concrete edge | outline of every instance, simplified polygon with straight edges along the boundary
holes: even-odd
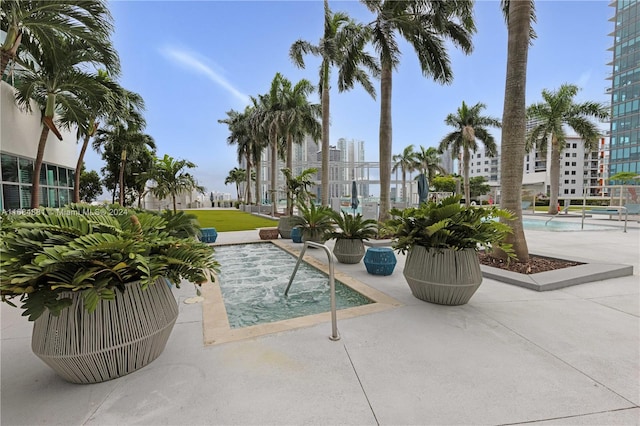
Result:
[[[583,259],[571,258],[567,256],[562,256],[568,260],[583,262],[583,264],[567,268],[533,274],[522,274],[509,271],[484,265],[481,265],[482,275],[486,278],[537,291],[551,291],[576,285],[633,275],[633,266],[620,264],[596,263]]]

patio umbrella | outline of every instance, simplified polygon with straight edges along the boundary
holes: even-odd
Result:
[[[356,180],[352,181],[351,202],[351,206],[354,211],[354,215],[355,214],[359,204],[357,187]]]
[[[418,188],[419,204],[421,204],[427,200],[428,196],[428,182],[424,174],[421,174],[417,176]]]

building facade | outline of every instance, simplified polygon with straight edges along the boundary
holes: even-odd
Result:
[[[2,180],[0,187],[0,210],[29,209],[31,204],[31,188],[34,178],[33,168],[42,127],[39,108],[32,104],[32,113],[19,110],[15,102],[15,89],[5,81],[0,81],[0,169]],[[66,131],[59,129],[64,139],[59,141],[53,133],[49,132],[44,154],[44,161],[38,178],[40,182],[40,205],[44,207],[61,207],[72,201],[76,161],[78,157],[77,142],[74,130]]]
[[[615,16],[609,20],[614,22],[614,30],[611,34],[615,39],[612,47],[613,55],[611,81],[611,103],[610,148],[608,170],[609,177],[620,172],[632,172],[640,174],[640,3],[636,0],[615,0],[609,4],[615,8]]]

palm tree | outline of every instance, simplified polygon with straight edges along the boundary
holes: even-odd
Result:
[[[320,105],[309,103],[308,96],[313,92],[314,87],[308,80],[302,79],[293,87],[285,81],[283,88],[284,114],[284,137],[286,141],[286,169],[292,170],[293,143],[301,144],[306,136],[309,135],[316,141],[320,138],[321,132],[321,125],[318,119],[321,115],[321,110]],[[293,206],[289,197],[287,199],[287,212],[292,212]],[[285,179],[287,185],[289,181]]]
[[[375,16],[375,20],[370,24],[373,36],[372,42],[379,55],[381,67],[381,108],[379,137],[380,185],[380,205],[379,220],[384,221],[389,219],[392,140],[391,98],[392,92],[392,73],[399,63],[400,53],[397,34],[406,39],[415,49],[423,74],[442,84],[451,83],[453,76],[445,45],[447,39],[467,54],[472,51],[471,35],[475,30],[472,13],[473,2],[469,1],[414,0],[399,1],[391,0],[361,0]]]
[[[248,105],[242,113],[232,110],[227,112],[227,118],[218,120],[219,123],[227,124],[229,128],[230,134],[227,139],[228,144],[237,144],[237,160],[240,164],[244,159],[246,166],[246,171],[245,176],[246,180],[245,202],[251,205],[251,183],[250,178],[252,175],[252,167],[255,162],[255,156],[254,151],[256,148],[256,144],[252,134],[252,130],[250,126],[250,119],[254,109]]]
[[[192,175],[184,171],[184,169],[196,168],[195,164],[187,160],[177,160],[167,154],[161,159],[157,159],[155,166],[153,179],[156,185],[150,189],[151,193],[161,200],[171,195],[174,215],[177,211],[176,200],[177,195],[187,192],[197,191],[204,194],[204,188],[200,186]]]
[[[471,151],[476,152],[478,148],[477,141],[479,139],[484,144],[487,155],[494,156],[497,154],[497,147],[493,137],[486,128],[487,126],[500,127],[501,125],[498,119],[481,115],[481,111],[486,108],[485,104],[479,103],[469,108],[463,100],[462,105],[458,110],[456,114],[450,114],[445,118],[445,123],[457,129],[444,137],[440,143],[439,150],[441,153],[452,147],[452,155],[454,158],[462,151],[465,202],[466,206],[470,206],[469,167]]]
[[[413,170],[415,162],[415,158],[414,145],[410,145],[405,147],[401,154],[394,155],[392,159],[394,163],[393,167],[392,172],[396,172],[399,168],[402,173],[403,197],[406,208],[408,200],[406,189],[406,175],[407,171]]]
[[[119,196],[119,203],[124,206],[125,200],[125,175],[128,159],[135,161],[140,154],[149,148],[155,150],[155,142],[152,137],[144,132],[146,122],[141,114],[142,103],[137,106],[134,100],[139,99],[131,92],[129,91],[125,101],[128,106],[128,110],[121,116],[112,116],[111,120],[106,128],[98,130],[92,144],[94,149],[99,152],[103,151],[103,159],[106,155],[112,157],[119,156],[118,178]]]
[[[430,184],[438,174],[443,174],[446,172],[440,164],[440,152],[434,147],[425,148],[420,145],[420,151],[415,153],[415,162],[414,169],[418,169],[427,179]]]
[[[82,40],[94,51],[101,55],[104,64],[111,73],[116,73],[120,70],[118,58],[108,39],[113,28],[111,15],[106,0],[60,0],[56,1],[44,0],[3,0],[0,4],[0,29],[7,34],[0,48],[0,80],[3,76],[10,61],[23,61],[27,56],[18,54],[21,47],[33,58],[38,57],[42,51],[58,51],[57,42],[59,38]]]
[[[20,71],[20,77],[16,82],[16,102],[21,109],[31,112],[33,100],[42,113],[42,127],[34,167],[34,175],[31,194],[31,208],[39,207],[40,185],[40,172],[42,165],[44,152],[50,130],[59,140],[63,139],[57,127],[68,129],[78,121],[73,118],[84,116],[85,106],[81,100],[90,97],[97,99],[106,95],[106,88],[99,81],[95,74],[85,71],[88,66],[101,64],[102,56],[82,40],[58,38],[56,49],[43,49],[28,66]]]
[[[507,64],[502,122],[501,153],[501,195],[500,204],[502,208],[515,213],[515,219],[506,221],[511,227],[513,232],[507,235],[506,242],[512,244],[514,252],[520,262],[529,262],[529,255],[522,222],[522,203],[521,192],[523,176],[523,165],[525,152],[526,106],[525,100],[528,52],[530,41],[533,37],[532,23],[535,22],[535,11],[533,1],[516,1],[502,0],[502,5],[508,29]],[[498,251],[495,255],[507,260],[506,253]]]
[[[144,102],[140,95],[122,88],[117,82],[111,80],[108,74],[103,70],[98,70],[97,79],[105,88],[104,96],[98,96],[94,93],[88,93],[82,101],[85,107],[81,116],[72,117],[69,119],[75,121],[78,129],[77,134],[78,139],[84,139],[77,162],[74,186],[74,201],[78,202],[80,189],[79,174],[84,162],[84,156],[89,144],[90,138],[94,137],[99,127],[98,119],[103,119],[112,123],[121,122],[126,122],[132,111],[142,111],[144,108]]]
[[[331,66],[338,67],[338,91],[343,92],[351,89],[357,81],[375,99],[375,90],[367,74],[361,67],[363,66],[377,76],[379,72],[379,67],[374,58],[363,50],[370,37],[369,30],[351,19],[344,13],[338,12],[332,13],[328,5],[328,0],[324,0],[324,31],[323,36],[316,46],[304,40],[298,40],[290,47],[290,57],[298,67],[305,68],[303,55],[310,54],[321,58],[319,87],[321,98],[322,117],[321,168],[322,172],[321,181],[321,203],[325,206],[329,206],[329,181],[330,83]]]
[[[550,188],[550,203],[548,213],[553,214],[557,212],[560,177],[560,156],[566,144],[566,136],[563,126],[567,126],[577,133],[584,142],[585,150],[591,150],[595,148],[600,134],[596,125],[589,120],[589,118],[605,119],[609,116],[608,109],[602,104],[589,101],[581,103],[575,103],[574,98],[580,89],[576,85],[562,84],[558,90],[554,91],[543,90],[542,95],[544,102],[534,104],[527,107],[527,117],[537,120],[538,124],[532,128],[527,137],[527,150],[531,149],[535,144],[541,152],[547,152],[547,143],[551,139]]]
[[[234,167],[229,173],[224,182],[225,185],[231,184],[235,184],[236,188],[237,196],[237,200],[240,200],[242,198],[240,194],[240,184],[244,182],[247,178],[247,170],[238,168],[239,167]]]
[[[257,107],[252,116],[252,126],[256,132],[267,136],[271,148],[270,187],[272,210],[271,215],[276,216],[277,200],[277,162],[279,154],[283,154],[284,150],[283,136],[286,130],[286,124],[285,103],[284,94],[286,85],[291,83],[279,73],[276,73],[271,84],[270,91],[264,95],[259,95],[256,103]]]

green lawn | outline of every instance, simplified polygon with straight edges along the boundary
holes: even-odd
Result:
[[[185,210],[186,213],[194,214],[197,217],[201,227],[204,228],[215,227],[217,232],[234,231],[253,230],[257,228],[268,227],[277,227],[278,221],[259,217],[248,213],[237,210]]]

